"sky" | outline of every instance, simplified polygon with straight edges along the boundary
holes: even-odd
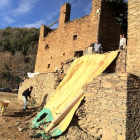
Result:
[[[41,24],[48,25],[49,25],[60,18],[57,15],[60,13],[60,7],[64,4],[68,2],[68,3],[72,4],[71,9],[71,16],[70,20],[74,20],[75,18],[79,18],[86,15],[89,15],[91,11],[92,1],[92,0],[48,0],[0,0],[0,29],[4,29],[7,27],[18,27],[22,28],[24,27],[29,28],[33,27],[38,28],[40,28]],[[50,28],[57,28],[58,24],[58,23],[54,25]],[[57,16],[54,20],[51,20],[56,16]]]

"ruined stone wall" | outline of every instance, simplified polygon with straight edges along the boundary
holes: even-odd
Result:
[[[51,72],[55,71],[56,67],[61,67],[61,63],[65,61],[74,57],[74,52],[76,51],[83,50],[92,43],[96,42],[99,36],[99,42],[103,45],[103,48],[109,48],[103,50],[110,50],[110,48],[114,48],[114,50],[118,47],[119,41],[119,29],[116,27],[114,19],[113,14],[109,14],[113,11],[107,6],[106,2],[104,5],[104,0],[102,4],[101,5],[101,1],[97,0],[93,0],[92,3],[92,10],[90,14],[90,15],[77,19],[73,21],[65,22],[65,18],[69,18],[68,17],[67,11],[68,13],[70,9],[69,5],[67,10],[67,6],[69,4],[66,4],[61,7],[61,11],[65,10],[66,8],[66,15],[65,17],[64,12],[60,12],[61,23],[59,27],[55,30],[51,31],[46,27],[42,24],[40,31],[40,35],[38,49],[35,68],[35,72],[45,73],[46,72]],[[48,33],[44,33],[44,32],[48,30]],[[101,13],[101,19],[100,16],[100,11]]]
[[[140,76],[140,63],[139,59],[140,47],[140,12],[139,8],[140,6],[140,2],[137,0],[129,0],[128,5],[128,37],[127,54],[127,72],[132,73],[136,75]]]
[[[43,104],[45,105],[49,100],[55,90],[57,84],[57,80],[58,76],[56,73],[48,73],[44,74],[41,74],[37,75],[33,78],[26,79],[23,83],[19,85],[18,99],[21,100],[22,100],[22,94],[24,91],[25,90],[31,86],[33,86],[33,90],[31,94],[31,95],[36,101],[39,105]]]
[[[61,66],[61,62],[65,63],[65,60],[69,59],[74,57],[74,51],[82,50],[83,49],[94,41],[95,41],[96,36],[95,34],[96,26],[92,26],[90,31],[86,31],[89,29],[85,29],[89,26],[90,26],[90,18],[86,16],[81,19],[77,19],[72,22],[65,24],[64,28],[59,28],[49,34],[48,35],[45,39],[45,41],[39,41],[38,51],[37,56],[35,68],[35,72],[39,72],[41,73],[55,71],[56,66],[57,67],[60,68]],[[49,47],[46,51],[45,47],[47,43],[49,46]],[[77,39],[73,40],[73,36],[76,35],[77,35]],[[87,36],[90,38],[88,40],[84,37]]]

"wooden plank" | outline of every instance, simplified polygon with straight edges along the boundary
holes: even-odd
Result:
[[[59,115],[56,116],[56,117],[45,130],[48,134],[62,119],[67,115],[67,114],[74,106],[84,94],[85,93],[81,92],[75,97],[75,99],[69,103],[67,107],[63,110],[62,111]]]

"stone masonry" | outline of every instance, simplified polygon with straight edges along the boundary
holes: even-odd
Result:
[[[23,91],[31,86],[33,86],[33,90],[31,94],[31,95],[39,105],[43,104],[45,105],[49,100],[51,96],[55,90],[56,85],[58,85],[57,83],[58,75],[55,73],[48,73],[44,74],[41,74],[37,75],[33,78],[28,79],[24,79],[26,80],[20,84],[18,94],[18,99],[21,100],[22,100],[22,95]]]
[[[94,79],[91,83],[86,84],[83,88],[85,94],[85,98],[82,105],[77,111],[78,121],[79,119],[78,124],[81,129],[89,134],[97,136],[97,135],[102,137],[102,140],[137,140],[140,136],[140,127],[139,123],[140,113],[140,91],[139,93],[140,87],[140,82],[139,77],[130,74],[124,73],[113,73],[115,74],[111,74],[99,76]]]
[[[140,54],[139,56],[140,50],[140,9],[139,11],[140,6],[140,2],[137,0],[129,0],[128,5],[128,38],[127,55],[127,72],[132,73],[136,75],[140,76],[140,63],[139,58]]]
[[[106,68],[105,73],[113,73],[116,72],[114,73],[121,72],[126,72],[126,52],[124,51],[120,51],[118,54],[118,55],[110,65]]]
[[[40,29],[40,33],[38,49],[35,68],[35,72],[43,73],[55,71],[56,67],[60,67],[62,62],[64,63],[66,60],[71,59],[74,57],[74,52],[76,51],[83,50],[92,43],[95,43],[98,38],[103,47],[104,52],[105,51],[118,49],[119,41],[120,28],[116,25],[112,10],[111,9],[107,2],[98,0],[93,0],[92,3],[92,9],[90,15],[71,21],[69,21],[70,11],[70,5],[67,3],[62,6],[60,11],[59,26],[56,30],[52,30],[47,27],[43,25],[42,25]]]
[[[118,137],[122,137],[125,140],[126,126],[126,114],[127,108],[126,104],[127,98],[127,74],[125,73],[113,73],[115,74],[111,74],[99,76],[94,79],[91,83],[86,84],[83,88],[83,89],[85,93],[85,100],[84,98],[85,103],[79,108],[78,117],[79,121],[78,122],[80,128],[90,134],[95,135],[102,135],[102,140],[117,140]]]

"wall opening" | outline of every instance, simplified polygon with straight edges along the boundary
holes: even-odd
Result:
[[[47,68],[49,69],[50,68],[50,64],[49,63]]]
[[[78,57],[76,58],[83,56],[83,51],[75,51],[74,56],[74,57]]]
[[[63,56],[65,56],[65,53],[63,53]]]
[[[52,60],[52,55],[51,58]]]
[[[77,35],[73,35],[73,40],[76,40],[77,39]]]
[[[47,44],[46,43],[45,50],[48,50],[49,49],[49,45]]]

